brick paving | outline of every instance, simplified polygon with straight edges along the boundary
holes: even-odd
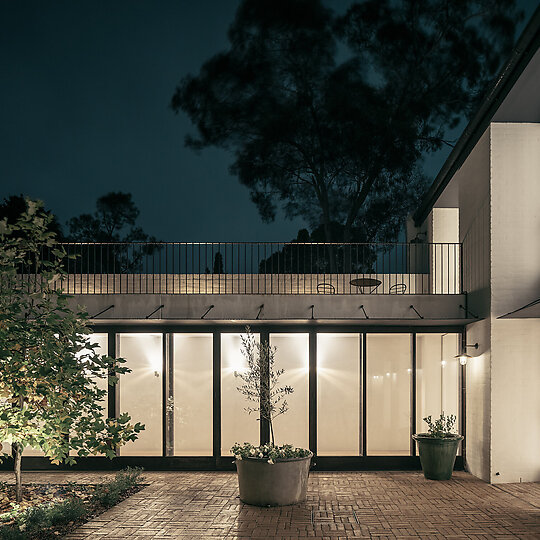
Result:
[[[149,472],[145,474],[149,485],[122,503],[87,523],[67,537],[72,540],[107,539],[151,540],[180,539],[287,539],[315,538],[333,540],[349,538],[398,539],[418,538],[453,539],[473,539],[540,538],[540,483],[489,485],[464,472],[456,472],[450,482],[425,481],[421,472],[313,472],[310,476],[308,498],[305,504],[278,508],[260,508],[243,505],[238,498],[236,474],[226,472]],[[25,473],[25,482],[65,482],[69,481],[96,482],[109,475],[104,473],[48,473]],[[0,480],[10,479],[7,473],[0,473]]]

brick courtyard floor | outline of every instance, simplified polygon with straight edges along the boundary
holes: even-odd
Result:
[[[278,508],[260,508],[243,505],[238,498],[236,474],[226,472],[149,472],[145,474],[149,485],[117,506],[82,526],[67,538],[74,539],[208,539],[281,539],[316,538],[336,540],[342,538],[375,538],[379,539],[434,538],[477,539],[500,538],[540,538],[540,483],[489,485],[464,472],[456,472],[450,482],[426,481],[421,472],[361,472],[333,473],[315,472],[310,474],[308,498],[305,504]],[[109,475],[104,473],[25,473],[24,482],[63,482],[72,481],[95,482]],[[11,479],[7,473],[0,473],[0,480]]]

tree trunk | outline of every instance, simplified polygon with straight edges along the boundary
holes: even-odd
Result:
[[[22,459],[22,455],[23,447],[18,443],[13,443],[12,446],[15,455],[14,468],[15,479],[16,487],[16,502],[21,503],[23,498],[22,487],[21,464]]]
[[[329,244],[333,241],[333,238],[330,218],[326,209],[323,213],[323,219],[325,235],[325,241]],[[334,255],[334,246],[332,245],[327,245],[327,254],[329,265],[329,270],[330,274],[336,274],[336,265]]]

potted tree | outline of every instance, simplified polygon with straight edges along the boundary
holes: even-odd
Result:
[[[423,419],[428,424],[428,432],[416,434],[411,437],[418,443],[418,447],[420,459],[425,478],[433,480],[448,480],[451,478],[459,443],[464,437],[456,433],[452,433],[456,419],[456,415],[445,416],[443,412],[438,419],[433,422],[431,415]]]
[[[247,362],[247,370],[235,374],[243,383],[236,388],[251,404],[245,409],[249,414],[258,413],[260,423],[267,422],[271,439],[267,442],[261,441],[259,447],[247,442],[240,444],[236,442],[230,450],[235,456],[238,475],[240,498],[244,503],[260,506],[281,506],[299,503],[306,499],[308,476],[312,454],[308,449],[296,448],[289,444],[275,446],[273,422],[275,418],[289,411],[286,396],[294,392],[291,386],[278,386],[279,378],[285,371],[275,369],[275,347],[271,347],[267,342],[258,343],[248,327],[242,339],[242,353]]]

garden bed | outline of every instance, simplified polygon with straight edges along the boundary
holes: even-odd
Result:
[[[0,482],[0,540],[27,540],[55,538],[61,537],[135,493],[144,487],[142,473],[142,469],[127,469],[117,473],[114,479],[98,484],[80,484],[72,482],[65,484],[28,484],[23,487],[23,502],[15,503],[15,485],[4,482]]]

